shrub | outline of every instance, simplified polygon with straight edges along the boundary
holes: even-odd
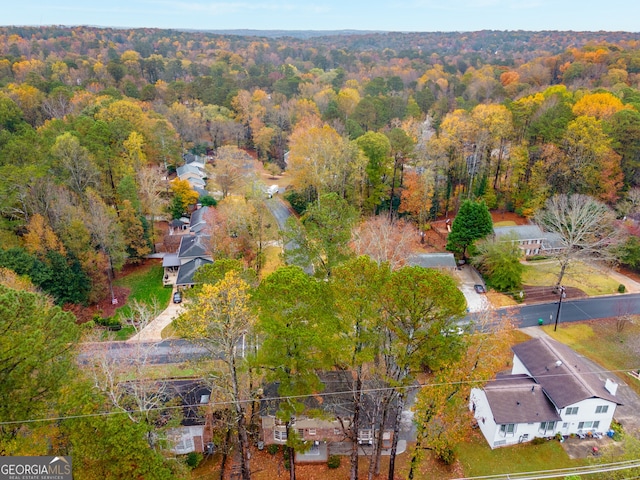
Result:
[[[269,444],[267,447],[267,452],[272,455],[274,455],[278,453],[280,449],[280,446],[277,444]]]
[[[625,293],[626,289],[625,285],[621,284],[618,285],[617,291],[620,293]]]
[[[327,464],[328,468],[333,469],[339,468],[340,466],[341,460],[340,456],[336,455],[331,455],[328,457]]]
[[[446,465],[452,465],[455,461],[457,457],[455,452],[453,448],[447,447],[439,451],[437,455],[438,455],[438,459],[444,463]]]
[[[616,421],[612,421],[611,426],[610,424],[610,429],[614,431],[613,440],[615,441],[619,441],[622,439],[623,429],[622,425]]]
[[[545,441],[546,441],[544,437],[535,437],[531,442],[532,445],[539,445],[545,443]]]
[[[191,453],[187,454],[186,461],[187,466],[188,466],[192,469],[196,468],[199,465],[203,458],[203,454],[199,452],[189,452]]]

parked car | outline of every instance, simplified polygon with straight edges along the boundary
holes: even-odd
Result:
[[[485,293],[486,293],[485,287],[484,286],[480,284],[475,284],[474,287],[475,291],[480,294]]]
[[[182,302],[182,297],[181,292],[177,291],[176,291],[173,296],[173,303],[178,304]]]

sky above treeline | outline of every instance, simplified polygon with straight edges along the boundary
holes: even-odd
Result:
[[[640,31],[640,0],[467,0],[314,0],[247,0],[243,1],[177,0],[0,0],[0,25],[85,25],[109,27],[143,27],[204,30],[239,29],[278,30],[369,30],[414,32],[500,30]]]

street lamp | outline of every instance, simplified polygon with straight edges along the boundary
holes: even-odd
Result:
[[[558,304],[558,308],[556,316],[554,328],[554,333],[557,329],[558,323],[562,302],[562,301],[565,296],[565,287],[561,286],[559,286],[559,292],[560,296]]]

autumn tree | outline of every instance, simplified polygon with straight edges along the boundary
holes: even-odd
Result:
[[[430,214],[432,199],[434,191],[434,181],[432,173],[427,171],[420,174],[415,171],[405,172],[403,187],[401,191],[401,197],[400,204],[398,209],[399,213],[406,213],[410,215],[414,218],[419,228],[423,228]]]
[[[460,357],[460,342],[456,335],[446,334],[458,327],[456,321],[465,313],[466,301],[452,278],[436,270],[419,267],[404,267],[393,272],[381,292],[381,300],[383,308],[385,333],[382,353],[385,369],[385,379],[390,385],[396,398],[395,410],[389,413],[395,416],[393,437],[390,456],[389,480],[393,480],[395,472],[395,459],[402,412],[404,408],[408,388],[415,380],[416,374],[424,368],[435,370]],[[382,423],[377,426],[382,430]]]
[[[364,423],[363,419],[365,402],[364,389],[365,381],[375,375],[370,366],[378,351],[380,326],[382,322],[380,298],[379,294],[383,289],[390,273],[389,267],[386,263],[382,264],[364,256],[350,260],[335,269],[331,279],[331,290],[333,294],[334,310],[343,340],[341,348],[336,349],[339,355],[335,362],[344,365],[348,365],[354,376],[353,389],[353,412],[345,432],[352,443],[350,476],[351,480],[357,480],[359,459],[358,433]]]
[[[285,258],[294,264],[305,267],[313,265],[317,274],[326,277],[330,276],[332,269],[350,256],[349,242],[351,238],[351,230],[357,218],[357,213],[354,207],[335,193],[330,193],[321,196],[318,201],[309,207],[299,222],[293,216],[288,219],[285,234],[285,242],[292,242],[289,248],[285,250]]]
[[[124,200],[120,214],[119,219],[122,230],[127,251],[128,257],[134,263],[139,263],[143,261],[146,255],[150,254],[151,250],[141,221],[129,200]]]
[[[222,146],[216,150],[216,163],[213,178],[216,184],[222,193],[224,199],[232,192],[242,187],[247,182],[245,165],[249,162],[253,161],[247,153],[234,146]]]
[[[550,198],[543,209],[536,213],[535,218],[537,224],[547,232],[552,235],[557,243],[557,247],[550,254],[556,259],[560,268],[556,282],[556,287],[560,286],[567,269],[570,264],[580,260],[598,258],[606,260],[612,259],[614,248],[620,241],[620,231],[615,222],[615,216],[610,208],[593,198],[585,195],[557,195]]]
[[[325,193],[334,192],[344,197],[351,188],[356,188],[361,183],[358,179],[359,169],[358,152],[348,140],[339,135],[336,130],[327,125],[321,126],[302,124],[296,128],[290,137],[290,151],[288,161],[287,170],[291,176],[292,185],[299,191],[303,191],[310,186],[320,195]],[[355,198],[352,193],[349,198]]]
[[[366,192],[364,206],[369,212],[375,212],[376,209],[387,195],[388,186],[386,182],[390,172],[391,160],[391,144],[388,138],[383,134],[372,132],[367,132],[366,134],[358,138],[356,142],[368,160],[368,163],[365,169],[367,177]]]
[[[62,171],[68,185],[76,194],[83,195],[87,187],[95,187],[97,182],[96,168],[92,161],[87,149],[81,145],[77,137],[68,132],[58,136],[51,150],[52,154],[59,160]]]
[[[417,231],[413,225],[403,219],[391,220],[386,216],[378,215],[364,220],[353,231],[351,244],[357,256],[366,255],[379,264],[388,263],[391,269],[395,269],[404,265],[413,248],[413,244],[417,237]]]
[[[112,300],[114,297],[112,283],[114,271],[121,268],[127,256],[123,233],[120,225],[117,220],[117,216],[114,210],[107,206],[95,192],[87,191],[87,213],[86,222],[93,243],[103,254],[107,260],[107,274]]]
[[[513,329],[510,319],[505,318],[498,323],[488,315],[479,320],[474,332],[460,330],[448,335],[457,337],[461,354],[454,360],[441,364],[430,372],[424,386],[418,391],[414,409],[415,414],[414,421],[417,427],[416,443],[412,453],[408,478],[413,479],[425,450],[431,450],[440,460],[450,465],[455,459],[455,445],[465,438],[469,433],[471,423],[468,400],[471,389],[481,385],[507,366],[511,356],[510,345]]]
[[[464,260],[469,248],[475,241],[485,237],[493,232],[493,222],[489,210],[484,202],[478,202],[470,200],[465,200],[462,204],[452,224],[450,234],[448,235],[446,249],[461,255]]]
[[[194,205],[198,199],[198,194],[191,186],[187,180],[183,180],[176,178],[171,183],[171,189],[173,193],[173,198],[170,206],[171,212],[174,218],[178,218],[184,215],[188,210],[189,206]]]
[[[286,427],[290,466],[290,479],[295,480],[295,449],[304,449],[292,423],[292,418],[304,411],[304,406],[300,397],[321,391],[322,386],[316,372],[331,365],[336,354],[333,340],[337,331],[332,319],[326,283],[309,276],[300,267],[288,266],[277,270],[261,282],[255,294],[255,300],[259,309],[257,329],[261,339],[261,348],[258,353],[257,364],[264,369],[267,380],[278,383],[278,395],[281,399],[277,415],[279,419],[285,423]]]
[[[52,305],[50,300],[44,294],[15,290],[0,284],[0,330],[4,333],[0,337],[0,450],[5,455],[15,453],[17,445],[27,434],[30,426],[12,422],[50,416],[56,405],[67,383],[74,374],[74,347],[79,338],[79,332],[72,314]]]
[[[498,291],[503,292],[514,293],[520,290],[522,286],[522,277],[524,270],[524,265],[520,262],[523,256],[523,252],[515,236],[507,236],[498,238],[488,238],[476,243],[477,253],[472,259],[472,264],[477,267],[487,280],[487,283]]]
[[[249,444],[246,423],[246,414],[243,401],[249,394],[246,383],[241,380],[240,371],[244,352],[238,353],[237,346],[253,328],[255,321],[250,306],[250,287],[235,269],[231,269],[216,284],[204,284],[198,294],[186,307],[186,311],[180,315],[176,321],[176,329],[182,337],[191,339],[208,350],[214,356],[220,355],[227,371],[212,375],[217,379],[216,387],[224,391],[228,399],[234,406],[241,459],[241,475],[244,480],[248,480],[251,474]]]

